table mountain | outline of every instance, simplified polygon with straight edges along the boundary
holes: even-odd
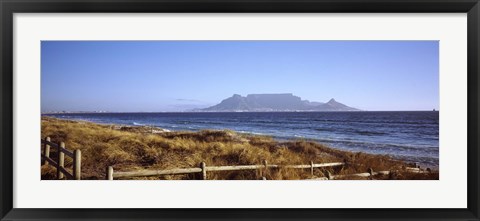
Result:
[[[235,93],[233,96],[223,100],[219,104],[206,108],[197,110],[197,111],[214,112],[251,112],[282,111],[359,111],[358,109],[350,107],[336,101],[333,98],[329,101],[325,103],[319,102],[311,102],[307,100],[302,100],[301,98],[290,93],[285,93],[281,94],[250,94],[244,97]]]

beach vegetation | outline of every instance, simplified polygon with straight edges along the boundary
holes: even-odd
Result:
[[[312,161],[316,163],[345,162],[347,166],[324,169],[315,169],[313,177],[324,177],[327,172],[335,174],[365,173],[370,167],[375,171],[399,171],[395,177],[389,179],[438,179],[438,171],[427,175],[402,173],[402,169],[410,164],[392,158],[388,156],[344,151],[332,148],[320,143],[308,140],[296,140],[280,141],[268,136],[239,133],[229,130],[221,130],[181,131],[169,132],[156,127],[154,131],[151,127],[141,126],[125,126],[97,124],[81,121],[62,120],[50,117],[42,117],[41,130],[41,138],[50,137],[53,142],[65,142],[67,149],[71,150],[80,149],[82,153],[82,179],[104,179],[107,167],[112,166],[115,171],[132,171],[144,169],[166,169],[198,167],[201,162],[205,162],[209,166],[224,166],[261,164],[265,159],[269,164],[286,165],[308,164]],[[309,169],[284,169],[270,169],[264,175],[267,179],[284,180],[307,179],[312,178]],[[245,171],[213,172],[209,173],[209,179],[220,180],[253,180],[262,178],[257,170]],[[160,177],[141,177],[133,179],[195,179],[194,175],[169,175]],[[42,179],[55,179],[56,175],[55,168],[45,165],[42,168]],[[64,166],[69,167],[73,162],[66,160]],[[375,179],[387,179],[388,177],[371,177]],[[53,148],[51,156],[55,159],[55,152]]]

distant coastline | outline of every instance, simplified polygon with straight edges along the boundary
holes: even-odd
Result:
[[[267,113],[271,112],[274,113],[278,112],[293,113],[303,113],[301,112],[309,113],[316,112],[320,113],[329,112],[374,112],[372,113],[379,112],[441,112],[437,108],[435,111],[429,110],[367,110],[345,111],[307,111],[303,110],[293,111],[205,111],[201,112],[197,111],[51,111],[41,112],[41,115],[67,114],[100,114],[104,113],[109,114],[118,114],[139,113],[240,113],[244,112],[255,113]]]

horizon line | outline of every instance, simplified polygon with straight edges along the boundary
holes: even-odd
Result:
[[[321,113],[328,112],[428,112],[426,111],[433,112],[439,112],[439,109],[434,109],[432,110],[367,110],[345,111],[300,111],[302,110],[296,111],[59,111],[41,112],[41,114],[99,114],[106,113],[104,114],[113,113],[300,113],[308,113],[323,112]]]

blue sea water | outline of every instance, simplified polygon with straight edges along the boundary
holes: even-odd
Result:
[[[269,135],[281,140],[296,139],[311,139],[342,150],[355,151],[377,154],[387,154],[397,158],[437,168],[439,164],[439,112],[431,111],[424,111],[398,112],[387,112],[242,112],[220,113],[96,113],[44,114],[44,116],[52,116],[58,118],[76,120],[84,120],[97,123],[131,125],[145,125],[154,126],[174,131],[181,130],[197,131],[204,129],[228,129],[243,133]]]

